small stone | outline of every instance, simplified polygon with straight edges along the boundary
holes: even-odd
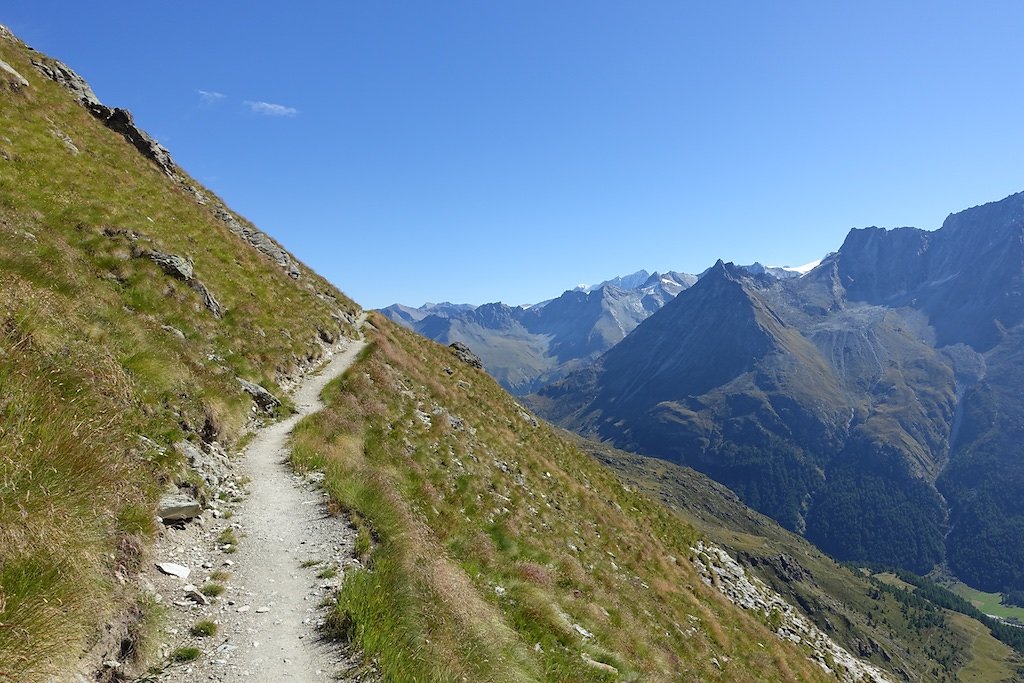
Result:
[[[256,609],[256,613],[266,613],[270,611],[270,608],[266,606],[263,606]]]
[[[191,572],[189,568],[179,564],[168,562],[155,563],[158,570],[165,574],[175,576],[182,579],[187,579]]]
[[[251,606],[247,605],[243,605],[245,606],[238,607],[236,611],[239,613],[243,613],[248,612],[251,608]]]

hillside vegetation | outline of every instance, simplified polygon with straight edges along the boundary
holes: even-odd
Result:
[[[906,572],[898,572],[916,583],[901,582],[904,592],[889,591],[859,565],[842,566],[803,538],[780,527],[775,521],[746,507],[733,492],[696,471],[661,460],[619,451],[609,446],[579,439],[581,446],[637,490],[646,491],[715,543],[725,548],[843,646],[906,680],[935,681],[1011,681],[1023,675],[1024,658],[1010,647],[1024,651],[1017,633],[1024,635],[1024,631],[992,621],[976,610],[971,611],[938,593],[938,589],[922,590],[917,586],[925,581]]]
[[[80,654],[106,638],[125,654],[142,645],[139,615],[153,612],[140,606],[130,581],[146,554],[157,497],[168,484],[178,483],[203,495],[171,445],[182,439],[234,443],[255,410],[236,378],[248,379],[280,394],[280,385],[320,356],[326,343],[353,332],[350,321],[358,308],[326,282],[291,259],[268,258],[277,246],[177,169],[147,159],[123,131],[115,130],[31,63],[55,64],[21,44],[0,26],[0,58],[20,76],[0,70],[0,624],[0,680],[33,681],[68,669]],[[263,240],[264,252],[252,246],[255,239]]]
[[[299,468],[322,468],[327,474],[326,485],[338,507],[353,514],[360,529],[365,569],[349,575],[341,588],[333,621],[334,635],[356,644],[377,661],[386,679],[400,681],[791,680],[834,680],[801,646],[779,640],[763,617],[739,609],[701,581],[690,560],[698,533],[657,503],[630,488],[552,428],[534,419],[482,371],[471,367],[447,350],[374,314],[367,332],[372,345],[343,378],[327,388],[328,408],[297,426],[292,459]]]

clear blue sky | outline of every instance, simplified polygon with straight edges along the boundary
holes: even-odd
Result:
[[[550,298],[568,287],[643,268],[698,272],[718,259],[796,266],[838,248],[849,228],[867,225],[937,227],[948,213],[1024,189],[1023,2],[526,2],[214,2],[58,3],[0,1],[0,19],[33,46],[64,60],[90,80],[102,101],[133,110],[139,123],[168,146],[181,166],[367,307],[438,300],[522,303]]]

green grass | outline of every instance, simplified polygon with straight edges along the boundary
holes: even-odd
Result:
[[[301,568],[310,568],[319,565],[323,561],[316,559],[308,559],[301,562],[300,565]]]
[[[203,620],[196,623],[190,630],[191,635],[198,637],[211,637],[217,633],[218,628],[217,624],[209,620]]]
[[[200,592],[205,596],[213,598],[218,597],[224,593],[225,589],[223,585],[216,583],[207,583],[200,588]]]
[[[1024,608],[1005,605],[1001,604],[1001,594],[986,592],[973,588],[960,581],[942,582],[949,589],[968,600],[976,607],[984,613],[1006,619],[1015,619],[1024,623]]]
[[[29,61],[40,56],[11,41],[0,39],[0,57],[30,79],[31,88],[0,98],[0,146],[9,159],[0,161],[0,610],[0,678],[30,682],[62,677],[104,626],[136,611],[137,599],[115,576],[137,572],[153,531],[153,512],[158,494],[168,483],[190,480],[172,446],[178,439],[217,439],[230,448],[238,441],[252,404],[233,378],[243,376],[280,393],[278,379],[321,353],[316,331],[352,335],[342,315],[358,308],[314,273],[304,270],[298,282],[238,238],[122,138],[99,123],[64,90],[38,74]],[[227,309],[221,320],[208,313],[192,289],[166,276],[148,258],[138,258],[138,246],[192,257],[198,276]],[[51,132],[55,127],[73,138],[81,153],[73,156]],[[184,332],[184,341],[163,329],[165,324]]]
[[[171,652],[169,659],[176,663],[185,663],[193,661],[199,658],[202,654],[202,652],[198,647],[186,646],[184,647],[180,647]]]
[[[317,578],[324,579],[330,579],[336,577],[338,574],[338,570],[334,567],[329,567],[324,569],[317,573]]]
[[[546,425],[534,426],[520,415],[521,409],[491,378],[456,361],[449,351],[373,316],[370,345],[351,370],[324,390],[329,408],[299,423],[293,435],[292,460],[297,469],[321,469],[335,509],[349,514],[356,527],[364,569],[347,572],[328,626],[335,638],[353,642],[379,664],[383,678],[396,681],[492,681],[711,680],[826,680],[797,647],[781,642],[766,626],[702,584],[688,558],[697,533],[645,496],[625,489],[617,478]],[[620,672],[612,675],[587,664],[586,659],[608,663]],[[414,415],[417,408],[433,416],[429,427]],[[715,655],[726,669],[722,672],[710,662]],[[574,624],[594,635],[583,639]]]

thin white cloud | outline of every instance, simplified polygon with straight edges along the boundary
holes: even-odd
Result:
[[[214,104],[226,99],[227,95],[216,91],[209,91],[200,89],[196,91],[199,95],[201,100],[204,104]]]
[[[243,102],[252,112],[264,115],[278,117],[289,117],[297,115],[299,113],[298,109],[280,104],[272,103],[261,101],[247,101]]]

